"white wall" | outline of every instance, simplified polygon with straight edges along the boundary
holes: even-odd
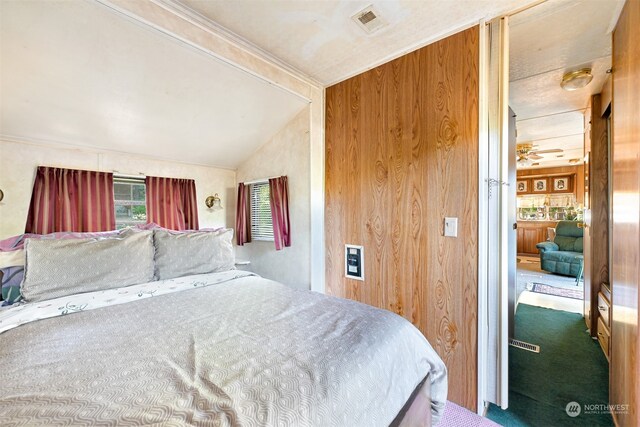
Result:
[[[236,175],[235,171],[204,166],[158,160],[132,155],[109,152],[103,152],[46,145],[12,142],[0,140],[0,188],[4,193],[4,198],[0,205],[0,239],[23,233],[26,221],[36,169],[39,165],[102,171],[117,171],[122,174],[135,175],[141,172],[147,175],[195,179],[196,185],[200,228],[211,227],[235,227],[235,197]],[[217,211],[208,210],[204,203],[206,197],[219,192],[224,209]]]
[[[291,246],[276,252],[274,242],[255,241],[236,248],[236,258],[252,261],[248,269],[266,278],[278,281],[292,287],[300,289],[310,289],[311,238],[310,207],[310,140],[309,136],[310,110],[307,106],[286,126],[257,151],[252,157],[237,169],[237,182],[244,182],[276,176],[288,175],[291,234]]]
[[[150,25],[204,52],[208,53],[226,63],[250,73],[272,84],[297,95],[310,102],[309,125],[309,140],[310,150],[308,190],[312,208],[310,213],[311,229],[309,256],[311,260],[311,290],[325,292],[324,205],[324,90],[322,85],[297,71],[288,67],[275,58],[241,40],[235,38],[202,20],[197,14],[168,2],[157,4],[153,2],[134,2],[127,0],[97,0],[113,9],[144,25]]]

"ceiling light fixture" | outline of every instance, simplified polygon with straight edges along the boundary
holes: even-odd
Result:
[[[590,68],[583,68],[583,69],[572,71],[565,74],[564,75],[560,84],[563,90],[572,91],[582,88],[586,86],[592,81],[593,77]]]

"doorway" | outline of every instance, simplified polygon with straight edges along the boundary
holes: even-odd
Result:
[[[601,99],[595,96],[605,91],[611,62],[611,22],[615,22],[615,0],[600,2],[580,1],[543,3],[510,16],[508,20],[509,80],[508,97],[513,116],[514,136],[508,145],[516,154],[515,179],[508,178],[516,199],[514,213],[516,220],[508,224],[509,235],[515,235],[516,247],[509,256],[510,273],[509,337],[533,345],[533,350],[511,345],[508,352],[508,403],[500,402],[504,410],[492,405],[487,415],[500,423],[514,422],[512,417],[531,420],[533,425],[566,425],[576,421],[565,410],[569,403],[577,400],[581,404],[608,404],[608,382],[607,339],[594,340],[606,331],[601,325],[606,319],[598,310],[598,301],[607,300],[608,269],[594,268],[594,258],[610,256],[592,254],[608,247],[609,236],[593,229],[594,198],[605,197],[607,205],[598,204],[598,209],[608,213],[607,169],[601,169],[608,153],[602,154],[602,137],[606,148],[606,118]],[[613,425],[609,413],[581,414],[579,420],[590,425]],[[585,139],[595,133],[597,151]],[[594,156],[598,158],[597,179],[594,183]],[[596,118],[602,118],[598,129],[591,128]],[[575,80],[586,81],[584,86],[577,85]]]

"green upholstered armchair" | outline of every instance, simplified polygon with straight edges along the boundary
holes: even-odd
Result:
[[[553,242],[543,242],[536,245],[540,252],[541,269],[550,272],[579,278],[583,268],[583,229],[578,227],[577,221],[560,221],[556,227],[556,235]]]

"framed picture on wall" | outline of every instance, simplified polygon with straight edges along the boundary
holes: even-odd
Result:
[[[532,180],[532,191],[536,193],[546,193],[547,191],[547,178],[535,178],[533,179]]]
[[[530,192],[529,191],[529,180],[524,179],[526,180],[517,180],[516,186],[517,192],[518,194]]]
[[[572,192],[571,180],[571,176],[562,176],[560,177],[555,177],[551,180],[553,180],[553,191],[556,192]]]

